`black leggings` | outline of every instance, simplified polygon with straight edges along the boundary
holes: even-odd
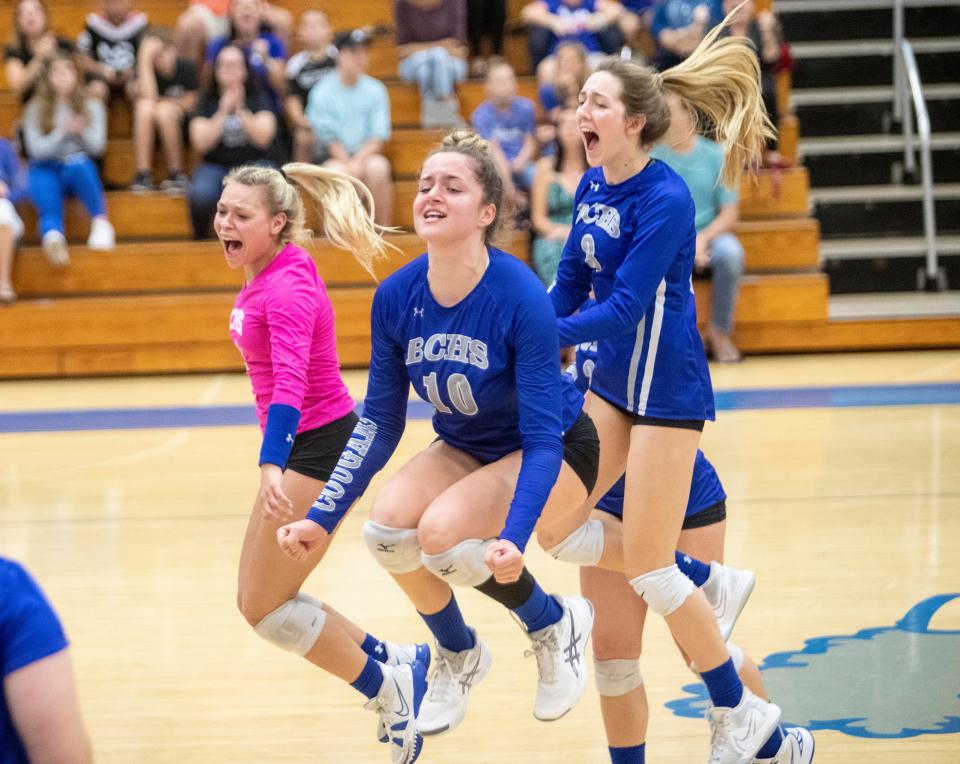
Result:
[[[504,29],[506,21],[506,0],[468,0],[467,4],[468,8],[467,29],[471,54],[475,56],[480,54],[484,37],[490,38],[491,52],[496,55],[503,55]]]

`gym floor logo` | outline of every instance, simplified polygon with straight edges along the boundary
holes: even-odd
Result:
[[[812,730],[834,730],[860,738],[907,738],[927,734],[960,733],[960,630],[929,629],[929,624],[939,609],[960,596],[960,592],[929,597],[912,608],[894,626],[864,629],[853,635],[819,637],[806,640],[803,650],[777,653],[768,656],[760,667],[770,697],[782,708],[784,724],[805,726]],[[707,705],[707,694],[703,683],[683,686],[686,697],[665,704],[679,717],[702,717]]]

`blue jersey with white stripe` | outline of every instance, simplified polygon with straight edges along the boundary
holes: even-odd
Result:
[[[695,460],[688,502],[684,517],[691,517],[713,507],[726,499],[726,495],[715,469],[699,448]],[[596,358],[597,342],[580,344],[576,350],[576,360],[566,371],[581,392],[585,393],[590,386]],[[622,519],[625,484],[625,476],[621,477],[596,504],[596,508]],[[589,307],[592,301],[588,301],[584,307]]]
[[[443,441],[487,464],[522,448],[522,466],[504,530],[500,535],[523,550],[557,477],[561,465],[563,432],[575,421],[582,407],[582,395],[560,371],[556,322],[543,286],[527,266],[509,254],[490,247],[488,267],[476,287],[454,307],[443,307],[432,297],[427,280],[428,258],[424,254],[387,278],[376,291],[372,312],[372,346],[368,389],[361,418],[331,478],[308,516],[329,529],[335,526],[396,448],[404,427],[408,392],[410,383],[420,397],[434,406],[433,427]]]
[[[706,420],[714,418],[713,393],[703,345],[696,324],[696,311],[691,280],[695,249],[694,204],[685,182],[665,164],[652,158],[643,170],[620,184],[607,184],[601,168],[590,168],[582,179],[575,196],[575,218],[551,292],[561,344],[567,346],[598,340],[597,359],[591,389],[606,401],[638,415],[670,419]],[[592,288],[598,304],[576,313]]]

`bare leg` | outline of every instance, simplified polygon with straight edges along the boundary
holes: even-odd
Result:
[[[361,173],[361,180],[370,190],[373,197],[375,209],[375,221],[381,226],[390,226],[392,222],[393,210],[393,184],[390,163],[383,155],[378,154],[369,157],[364,161]]]
[[[160,100],[156,106],[154,119],[168,163],[168,172],[172,174],[183,170],[183,147],[182,126],[183,113],[180,107],[174,102],[167,100]]]
[[[12,269],[14,249],[13,233],[11,229],[5,225],[0,225],[0,302],[11,301],[16,297],[12,286]]]
[[[135,101],[133,117],[133,130],[135,162],[137,172],[151,172],[153,163],[153,152],[155,137],[154,127],[156,118],[157,102],[146,98],[140,98]]]

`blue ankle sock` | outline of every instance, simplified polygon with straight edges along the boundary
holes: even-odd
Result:
[[[714,669],[700,674],[708,690],[711,700],[716,707],[734,707],[738,705],[743,695],[743,686],[736,672],[732,659],[727,661]]]
[[[682,573],[687,577],[692,580],[696,587],[702,587],[709,577],[710,573],[710,568],[709,564],[704,563],[680,552],[675,552],[676,563]]]
[[[627,747],[608,747],[612,764],[644,764],[645,760],[645,742],[639,745]]]
[[[561,619],[563,611],[558,601],[552,595],[547,595],[539,585],[534,582],[533,591],[525,603],[512,610],[526,627],[529,632],[534,632],[548,627],[556,623]]]
[[[455,598],[451,593],[451,598],[448,604],[441,610],[433,614],[419,613],[441,647],[454,652],[458,652],[473,648],[476,643],[474,635],[467,626]]]
[[[368,655],[366,664],[357,679],[350,684],[369,699],[371,699],[377,695],[383,683],[383,672],[378,662]]]
[[[755,755],[756,759],[769,759],[774,757],[778,753],[784,737],[783,733],[782,726],[778,725],[769,738]]]
[[[382,663],[386,662],[388,657],[386,647],[384,643],[372,635],[367,633],[361,647],[364,653]]]

